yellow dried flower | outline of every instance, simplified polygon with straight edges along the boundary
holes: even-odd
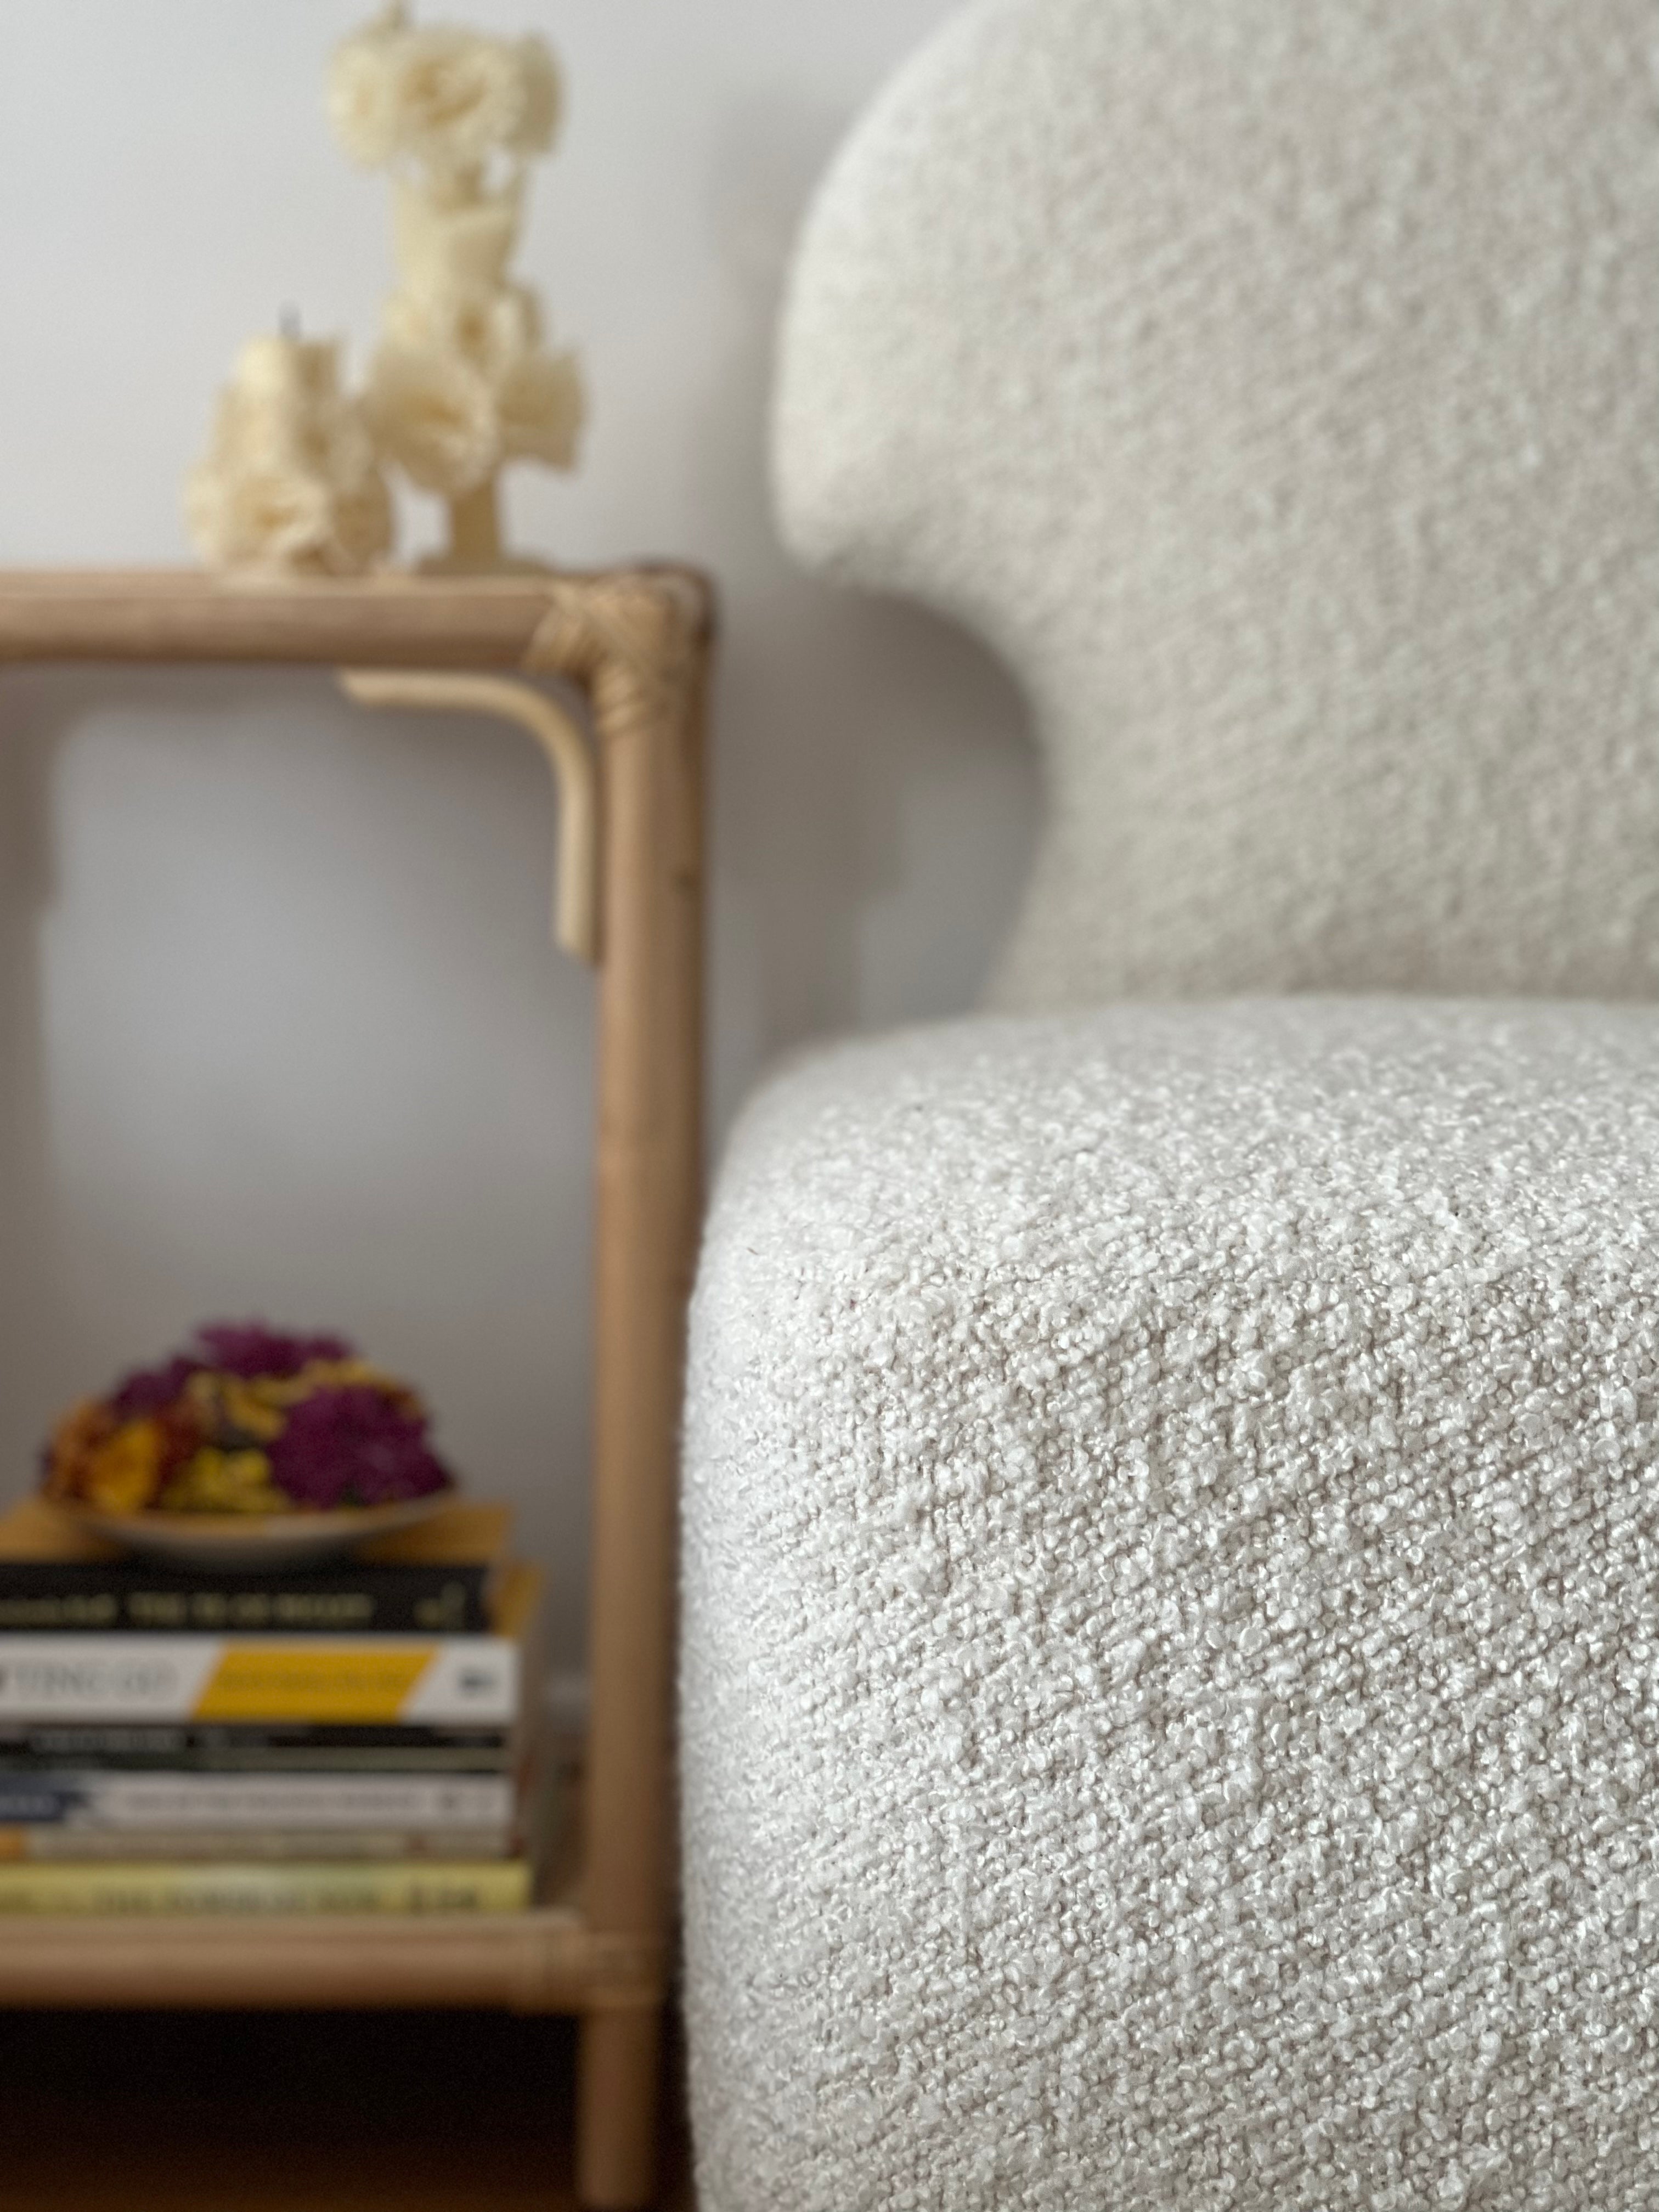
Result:
[[[128,1513],[143,1510],[151,1504],[159,1483],[166,1440],[161,1425],[152,1419],[125,1423],[89,1455],[81,1487],[88,1501],[110,1512]]]
[[[234,1431],[268,1442],[280,1434],[284,1422],[281,1411],[271,1406],[258,1386],[228,1375],[219,1384],[219,1401],[225,1420]]]
[[[279,1511],[290,1508],[291,1501],[273,1484],[269,1458],[258,1450],[226,1451],[208,1446],[196,1451],[168,1486],[161,1503],[169,1510],[253,1514]]]

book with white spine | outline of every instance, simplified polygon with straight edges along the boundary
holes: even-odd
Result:
[[[131,1772],[96,1771],[54,1774],[0,1774],[0,1827],[39,1826],[102,1830],[131,1834],[170,1830],[509,1830],[514,1816],[517,1790],[510,1775]]]

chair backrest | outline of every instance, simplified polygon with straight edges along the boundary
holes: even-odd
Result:
[[[854,581],[915,595],[973,626],[1011,663],[1035,705],[1052,814],[1024,915],[994,995],[1014,1006],[1254,988],[1659,995],[1659,98],[1653,0],[982,0],[952,20],[877,100],[822,186],[799,254],[784,324],[775,465],[786,535],[806,558]]]

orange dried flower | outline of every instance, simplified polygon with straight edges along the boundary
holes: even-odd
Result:
[[[152,1418],[125,1423],[88,1455],[82,1481],[82,1492],[89,1502],[111,1512],[125,1513],[140,1511],[151,1504],[160,1486],[168,1439],[161,1424]]]
[[[89,1398],[70,1407],[54,1427],[45,1458],[45,1490],[47,1496],[66,1499],[79,1495],[91,1455],[112,1436],[117,1424],[107,1403]]]

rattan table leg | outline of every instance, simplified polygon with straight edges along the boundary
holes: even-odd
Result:
[[[654,2204],[658,2179],[658,2105],[660,2091],[661,2006],[656,2004],[590,2011],[582,2019],[579,2065],[576,2158],[578,2197],[586,2212],[643,2212]]]

